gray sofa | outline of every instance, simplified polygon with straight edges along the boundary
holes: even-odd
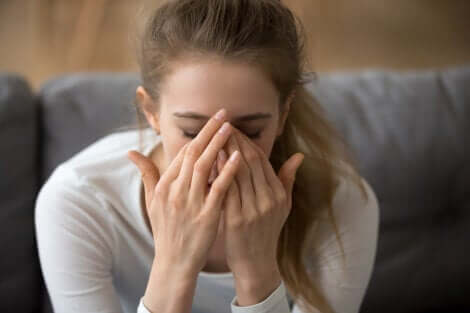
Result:
[[[320,75],[318,81],[308,85],[312,93],[324,107],[331,121],[351,146],[359,161],[361,174],[367,179],[376,192],[381,209],[380,232],[374,271],[360,312],[393,313],[470,312],[470,65],[439,70],[396,72],[374,70]],[[0,252],[0,312],[53,312],[42,279],[35,246],[33,215],[35,197],[39,189],[56,166],[99,138],[113,132],[121,126],[137,122],[132,103],[139,77],[133,73],[86,73],[65,75],[49,81],[34,94],[26,81],[18,75],[3,73],[0,77],[0,139],[2,144],[0,158]]]

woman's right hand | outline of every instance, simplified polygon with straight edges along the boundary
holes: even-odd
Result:
[[[156,165],[148,158],[134,150],[129,151],[128,156],[140,170],[145,188],[145,200],[153,233],[157,263],[176,268],[196,275],[205,266],[209,251],[216,238],[223,201],[227,191],[236,174],[240,158],[240,151],[231,154],[232,162],[227,162],[213,183],[208,194],[208,179],[213,165],[231,133],[231,127],[228,122],[224,124],[224,117],[217,119],[213,116],[205,125],[195,138],[182,147],[177,155],[160,178]],[[219,132],[222,128],[225,124],[225,131]]]

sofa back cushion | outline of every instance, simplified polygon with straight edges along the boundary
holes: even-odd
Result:
[[[34,234],[33,211],[35,196],[38,189],[37,172],[37,119],[38,115],[37,108],[30,86],[21,76],[10,73],[0,73],[0,140],[1,144],[0,163],[0,227],[1,231],[0,242],[0,312],[35,312],[39,302],[40,286],[40,274]]]
[[[470,162],[470,66],[437,71],[399,72],[368,71],[321,77],[311,88],[319,102],[323,104],[330,118],[352,148],[359,162],[360,171],[374,189],[378,197],[380,209],[380,230],[374,271],[360,312],[439,312],[444,311],[467,312],[470,307],[470,271],[468,264],[470,259]]]
[[[48,81],[40,88],[39,95],[41,107],[41,167],[40,180],[43,184],[57,165],[70,158],[76,153],[100,138],[116,131],[122,126],[131,125],[137,123],[136,111],[133,105],[136,89],[138,85],[138,75],[130,73],[81,73],[61,76]]]

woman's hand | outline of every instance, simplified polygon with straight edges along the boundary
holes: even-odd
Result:
[[[230,186],[224,204],[224,218],[225,246],[227,263],[237,280],[248,284],[253,281],[268,279],[278,272],[278,268],[276,256],[277,246],[281,230],[290,212],[292,204],[292,190],[295,179],[295,174],[304,157],[302,153],[297,153],[284,163],[277,176],[263,150],[234,127],[226,145],[229,154],[236,150],[240,151],[242,156],[236,178]],[[218,166],[220,172],[224,163]]]
[[[137,152],[133,151],[128,154],[130,158],[137,166],[141,172],[145,187],[145,195],[148,213],[155,243],[155,253],[158,259],[158,263],[170,269],[175,268],[180,272],[197,274],[205,266],[208,253],[216,237],[224,198],[230,184],[233,180],[241,158],[239,153],[232,152],[233,162],[229,162],[213,183],[209,193],[207,193],[208,185],[208,178],[213,164],[230,135],[232,127],[226,122],[227,127],[223,133],[219,132],[224,120],[213,117],[205,125],[195,139],[183,146],[161,178],[156,167],[151,160]]]

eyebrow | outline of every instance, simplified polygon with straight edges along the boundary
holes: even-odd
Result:
[[[239,116],[235,117],[234,120],[236,122],[243,122],[255,120],[260,119],[264,119],[271,118],[273,114],[267,113],[263,113],[257,112],[257,113]],[[189,111],[185,111],[187,112],[177,112],[173,113],[174,116],[182,118],[188,118],[200,120],[207,120],[211,118],[210,116],[203,115],[195,112]]]

